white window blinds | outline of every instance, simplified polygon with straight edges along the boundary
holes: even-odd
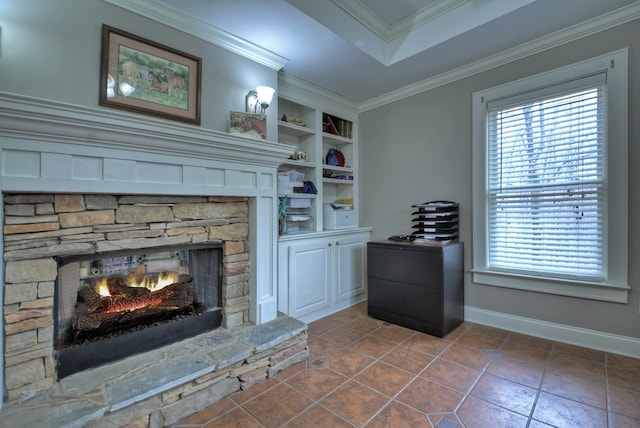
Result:
[[[490,102],[488,106],[487,200],[488,230],[488,267],[494,270],[544,276],[602,281],[604,277],[604,197],[604,147],[605,143],[604,98],[605,72],[530,92]]]

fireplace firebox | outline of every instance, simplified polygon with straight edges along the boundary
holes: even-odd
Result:
[[[58,258],[58,270],[55,329],[58,377],[63,378],[76,372],[158,347],[221,327],[222,317],[222,248],[211,244],[111,252],[104,254],[80,255]]]

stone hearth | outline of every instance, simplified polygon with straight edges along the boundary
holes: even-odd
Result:
[[[220,329],[188,339],[167,347],[134,356],[125,360],[75,374],[65,378],[48,391],[28,400],[6,404],[0,413],[1,426],[68,428],[77,427],[106,428],[135,426],[157,428],[168,426],[219,401],[226,396],[249,387],[308,357],[306,324],[289,317],[283,316],[262,325],[245,324],[231,330]]]

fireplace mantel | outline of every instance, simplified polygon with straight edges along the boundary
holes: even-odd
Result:
[[[13,94],[0,92],[0,128],[2,137],[32,138],[84,147],[122,149],[136,152],[161,154],[228,162],[234,162],[248,166],[278,167],[291,153],[294,147],[268,141],[242,137],[186,124],[112,110],[91,108]]]
[[[184,124],[112,110],[85,107],[0,92],[0,192],[41,192],[74,193],[85,192],[119,194],[243,196],[250,198],[250,252],[251,256],[250,303],[250,321],[259,324],[275,319],[277,315],[277,288],[275,282],[277,231],[277,168],[295,148],[291,146],[241,137]]]

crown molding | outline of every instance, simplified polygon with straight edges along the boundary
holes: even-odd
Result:
[[[164,3],[153,0],[102,0],[105,2],[124,9],[176,29],[213,44],[277,71],[283,68],[288,63],[287,59],[272,52],[197,19]]]
[[[343,116],[357,122],[358,104],[346,98],[291,75],[281,72],[278,75],[278,95],[304,104],[316,106],[321,105],[332,113]]]
[[[458,68],[404,87],[375,98],[362,102],[359,106],[359,112],[365,112],[421,93],[474,75],[542,52],[585,37],[622,25],[640,18],[640,0],[629,5],[593,19],[575,25],[539,38],[510,49]]]
[[[381,39],[387,43],[440,16],[470,1],[471,0],[441,0],[433,3],[394,23],[388,24],[358,0],[330,0],[337,6],[348,14],[368,29]]]

